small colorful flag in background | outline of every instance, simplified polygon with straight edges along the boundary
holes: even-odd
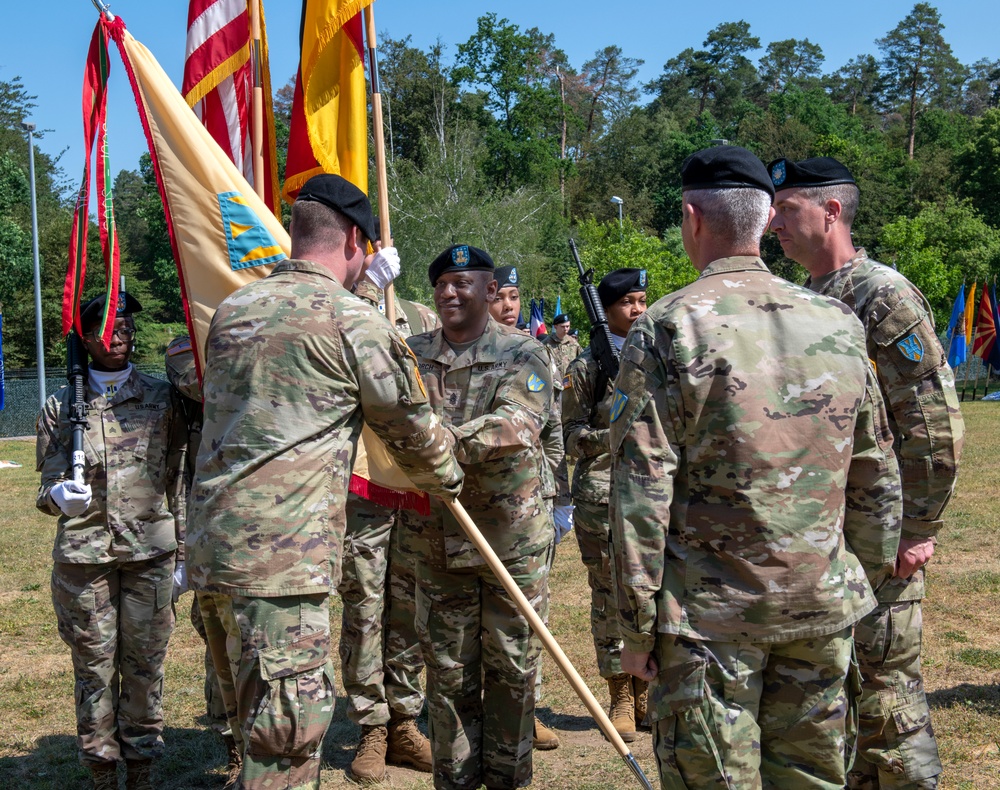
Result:
[[[562,314],[561,301],[561,295],[557,296],[557,300],[554,313],[554,317]]]
[[[964,319],[966,302],[965,295],[965,287],[964,282],[955,301],[949,323],[947,333],[949,342],[948,353],[948,363],[954,369],[966,361],[967,353],[967,348]]]
[[[977,287],[976,281],[974,282],[969,292],[964,309],[964,320],[966,344],[967,348],[970,348],[973,341],[973,329],[976,312],[976,303],[975,298]]]
[[[994,342],[993,346],[985,360],[992,367],[995,372],[1000,372],[1000,342]],[[996,286],[994,281],[991,287],[991,295],[993,318],[994,332],[1000,327],[1000,306],[997,302]]]
[[[300,62],[293,100],[283,198],[291,203],[309,177],[323,173],[339,174],[368,194],[368,132],[367,89],[363,59],[364,46],[361,13],[373,0],[303,0],[300,40]]]
[[[530,333],[532,337],[537,337],[541,334],[547,333],[544,317],[544,299],[538,300],[532,299],[530,310]]]
[[[989,358],[993,351],[996,339],[996,326],[994,322],[994,307],[991,302],[989,290],[984,285],[979,307],[976,332],[972,350],[973,354],[981,358],[984,362],[988,362]]]

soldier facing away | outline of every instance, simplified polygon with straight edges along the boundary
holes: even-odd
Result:
[[[658,301],[634,324],[623,347],[611,412],[612,488],[611,517],[624,669],[650,681],[649,717],[655,722],[654,745],[663,788],[709,787],[844,788],[849,759],[847,682],[859,682],[852,664],[852,625],[876,606],[873,589],[890,576],[897,547],[901,503],[898,473],[883,405],[867,356],[862,325],[845,305],[771,275],[759,257],[759,242],[771,217],[772,185],[765,166],[746,149],[724,146],[695,153],[683,164],[682,238],[689,257],[701,274],[696,282]]]
[[[954,378],[934,329],[933,315],[923,294],[901,274],[868,258],[864,249],[855,249],[850,230],[859,203],[859,191],[851,172],[834,158],[822,157],[795,162],[782,158],[768,165],[775,188],[775,216],[771,224],[786,255],[810,272],[805,287],[845,302],[864,324],[868,357],[874,362],[879,386],[885,399],[902,477],[903,519],[894,577],[877,591],[878,607],[860,622],[854,632],[863,682],[859,721],[858,759],[848,778],[848,787],[858,789],[929,790],[937,786],[942,769],[930,719],[920,665],[925,564],[933,555],[944,509],[954,487],[964,434]]]
[[[503,328],[491,319],[489,309],[497,288],[492,259],[482,249],[458,244],[444,251],[430,266],[429,275],[443,328],[409,338],[433,407],[452,435],[455,453],[467,476],[462,500],[471,517],[535,609],[540,611],[547,597],[548,565],[553,538],[552,523],[543,495],[542,477],[545,458],[538,445],[553,400],[550,362],[544,348],[530,336]],[[417,558],[417,626],[427,668],[427,691],[435,789],[517,788],[531,782],[535,674],[541,647],[530,627],[451,514],[433,501],[429,518],[407,511],[404,515],[406,548]]]
[[[188,577],[193,589],[216,594],[230,640],[238,713],[245,741],[241,787],[247,790],[280,787],[319,788],[322,741],[334,713],[334,682],[330,652],[329,600],[345,535],[345,499],[362,420],[385,442],[387,449],[413,483],[434,496],[455,497],[463,475],[451,451],[448,433],[430,408],[413,359],[400,335],[372,307],[346,290],[363,275],[366,243],[375,235],[368,197],[340,176],[319,175],[304,184],[291,212],[292,259],[277,264],[271,274],[232,293],[218,308],[209,331],[203,387],[206,419],[190,505],[192,529],[188,536]]]
[[[591,628],[599,672],[608,684],[611,704],[608,716],[625,742],[633,742],[647,712],[647,691],[645,681],[634,678],[622,670],[620,658],[622,643],[617,621],[610,558],[608,508],[611,481],[610,472],[609,414],[612,403],[612,382],[601,370],[590,347],[571,362],[564,379],[563,429],[567,455],[576,460],[572,489],[576,535],[591,591]],[[620,350],[631,326],[646,310],[647,273],[642,269],[627,268],[612,271],[599,282],[598,295],[605,310],[614,343]]]
[[[163,663],[174,622],[172,600],[176,554],[183,546],[183,499],[178,483],[188,434],[179,399],[167,383],[142,374],[130,364],[135,332],[133,314],[142,309],[135,297],[120,295],[111,342],[106,349],[97,331],[106,304],[103,296],[90,301],[80,312],[84,346],[91,358],[86,385],[87,413],[84,484],[74,483],[70,455],[73,446],[70,413],[73,389],[66,387],[49,397],[38,422],[37,467],[42,476],[36,504],[42,511],[59,517],[53,553],[52,592],[60,636],[70,648],[74,667],[78,750],[81,762],[91,770],[95,790],[118,790],[118,761],[125,760],[128,790],[149,790],[151,763],[163,752]]]

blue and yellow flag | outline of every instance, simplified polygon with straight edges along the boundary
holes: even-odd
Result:
[[[965,311],[966,303],[964,282],[953,306],[953,310],[950,318],[947,332],[949,341],[948,360],[949,365],[954,369],[967,360],[967,345],[965,328]]]

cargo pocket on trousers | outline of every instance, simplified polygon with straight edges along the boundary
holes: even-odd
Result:
[[[845,691],[847,699],[847,712],[845,729],[846,733],[845,756],[845,768],[848,773],[851,769],[857,757],[859,729],[859,713],[862,694],[862,677],[857,657],[856,645],[852,645],[851,657],[845,684]]]
[[[317,645],[318,637],[329,641],[329,633],[313,632],[289,644],[263,650],[258,655],[261,678],[268,684],[268,689],[257,710],[249,732],[248,749],[252,754],[266,756],[308,757],[319,750],[332,717],[335,700],[335,685],[328,659],[328,650]]]
[[[910,782],[918,782],[938,776],[943,771],[930,726],[930,714],[925,695],[921,691],[919,695],[908,695],[908,701],[896,707],[892,715],[898,738],[896,748],[902,763],[903,773]]]

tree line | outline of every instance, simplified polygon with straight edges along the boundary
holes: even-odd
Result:
[[[422,50],[407,37],[379,42],[393,234],[404,264],[398,285],[401,295],[430,304],[426,265],[445,245],[465,241],[490,251],[499,265],[519,265],[523,298],[542,297],[552,306],[558,295],[579,326],[585,321],[566,239],[577,237],[585,264],[602,273],[623,265],[649,269],[655,299],[696,278],[680,243],[680,165],[691,152],[723,141],[748,147],[764,160],[832,155],[852,169],[863,195],[854,230],[856,244],[886,264],[895,266],[925,291],[942,330],[961,282],[992,280],[1000,268],[1000,59],[961,64],[953,54],[936,7],[920,2],[895,27],[873,41],[874,48],[830,69],[819,45],[805,38],[763,42],[745,21],[727,22],[707,31],[703,41],[667,59],[659,76],[644,85],[637,79],[642,62],[612,43],[581,64],[572,64],[552,33],[521,26],[492,12],[479,18],[474,34],[451,50],[442,41]],[[170,335],[183,330],[183,313],[163,213],[147,155],[135,170],[121,171],[115,182],[116,216],[121,237],[122,269],[146,309],[139,317],[138,359],[157,362]],[[34,364],[34,337],[26,146],[19,122],[30,113],[33,99],[16,77],[0,83],[0,297],[4,309],[5,351],[8,367]],[[72,202],[68,181],[54,156],[36,155],[45,330],[50,364],[62,361],[59,320]],[[293,81],[274,96],[280,172],[287,140]],[[768,234],[763,256],[776,272],[799,282],[805,276]],[[88,292],[101,289],[102,266],[92,264]],[[622,223],[611,195],[623,200]],[[92,233],[91,261],[101,261]]]

